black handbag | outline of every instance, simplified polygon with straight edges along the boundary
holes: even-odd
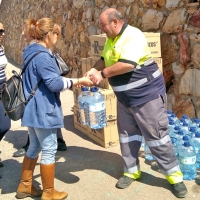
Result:
[[[12,72],[14,75],[3,84],[2,89],[1,97],[2,103],[4,107],[6,113],[11,120],[16,121],[22,118],[24,111],[25,107],[34,95],[39,86],[42,82],[42,79],[38,82],[34,89],[31,91],[30,96],[26,100],[23,89],[23,85],[21,75],[23,74],[31,60],[37,55],[42,52],[40,51],[39,51],[32,56],[25,65],[20,74],[18,74],[14,69]]]
[[[55,53],[54,56],[56,59],[57,64],[60,70],[60,75],[62,76],[66,76],[69,72],[70,70],[68,66],[62,58],[58,53]]]

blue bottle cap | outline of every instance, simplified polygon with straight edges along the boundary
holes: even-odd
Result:
[[[177,114],[173,113],[172,112],[171,117],[176,117],[176,115]]]
[[[172,114],[172,111],[171,110],[167,110],[167,114]]]
[[[84,86],[82,86],[81,89],[81,91],[88,91],[89,88]]]
[[[188,116],[184,114],[185,115],[182,115],[183,120],[184,119],[188,119]]]
[[[174,129],[176,130],[180,130],[182,128],[179,126],[175,126]]]
[[[200,132],[196,132],[195,135],[195,137],[200,138]]]
[[[183,130],[179,129],[181,130],[178,130],[178,135],[184,135]]]
[[[187,122],[183,122],[183,126],[188,126],[188,123]]]
[[[191,146],[189,142],[187,140],[186,143],[185,141],[183,145],[186,147],[187,147]]]
[[[196,127],[191,126],[189,129],[190,132],[195,132],[196,128]]]
[[[170,125],[174,125],[176,123],[172,120],[170,120],[169,123]]]
[[[170,137],[173,144],[176,143],[177,139],[173,137]]]
[[[179,120],[183,123],[186,122],[184,118],[182,118]]]
[[[97,92],[98,91],[98,87],[91,87],[90,90],[92,92]]]
[[[182,140],[185,141],[189,141],[189,140],[188,136],[184,135],[186,136],[183,136]]]

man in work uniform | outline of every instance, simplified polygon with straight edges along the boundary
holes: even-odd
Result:
[[[117,98],[117,111],[118,117],[117,121],[121,151],[124,162],[124,173],[115,186],[118,188],[126,188],[135,180],[140,178],[141,174],[138,155],[143,135],[152,153],[155,157],[158,165],[161,171],[168,181],[173,186],[175,197],[185,197],[188,192],[183,180],[183,175],[180,170],[177,159],[175,155],[169,134],[167,113],[166,90],[163,76],[157,65],[153,60],[144,35],[140,30],[125,23],[120,12],[113,8],[109,8],[100,15],[99,21],[102,31],[106,34],[108,38],[103,50],[101,57],[96,63],[93,68],[86,73],[97,86],[104,78],[108,78],[110,84]]]

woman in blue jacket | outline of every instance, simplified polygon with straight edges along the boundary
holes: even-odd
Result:
[[[22,168],[22,175],[20,183],[17,190],[17,198],[24,198],[28,196],[36,197],[41,196],[41,200],[59,200],[64,199],[69,195],[65,192],[59,192],[54,189],[55,156],[57,148],[57,138],[56,133],[58,128],[62,128],[64,126],[63,121],[63,117],[60,98],[60,92],[70,88],[74,85],[79,84],[90,86],[92,83],[89,78],[84,77],[79,79],[71,79],[60,76],[60,72],[56,62],[55,58],[50,50],[56,45],[58,39],[61,35],[61,27],[49,18],[43,18],[37,21],[33,19],[30,20],[29,29],[29,33],[37,42],[26,47],[23,54],[23,59],[24,65],[37,51],[44,51],[39,54],[31,61],[22,77],[23,81],[24,94],[27,98],[38,82],[42,79],[42,82],[33,97],[25,108],[24,114],[22,120],[22,126],[28,127],[28,129],[30,140],[30,145],[25,157],[24,158]],[[32,181],[33,173],[40,151],[42,151],[40,165],[40,170],[43,188],[43,191],[37,189],[33,186]]]

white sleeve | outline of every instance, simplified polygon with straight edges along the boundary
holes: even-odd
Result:
[[[73,84],[72,80],[68,78],[62,77],[63,83],[64,83],[64,87],[62,91],[67,90],[65,89],[70,89],[73,85]]]

